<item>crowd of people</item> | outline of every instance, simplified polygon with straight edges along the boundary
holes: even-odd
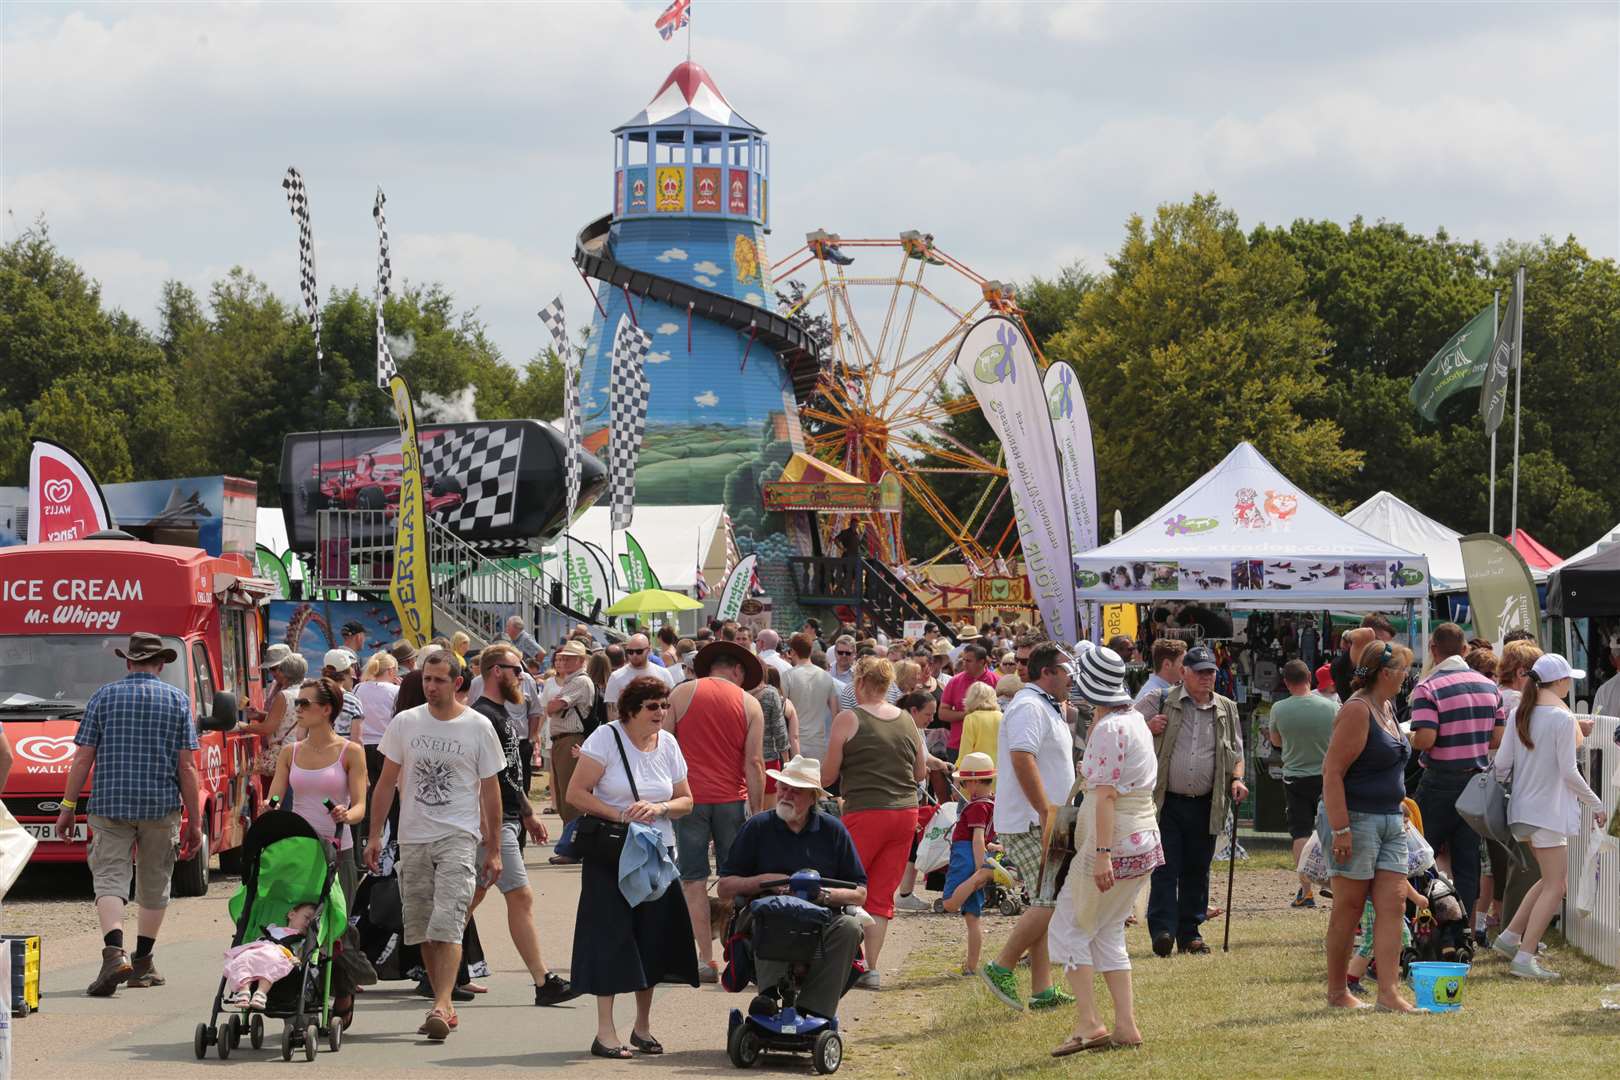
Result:
[[[995,999],[1016,1010],[1073,1007],[1076,1026],[1053,1055],[1140,1045],[1126,939],[1142,893],[1152,954],[1204,956],[1215,842],[1248,793],[1243,725],[1236,702],[1216,691],[1217,655],[1173,638],[1144,643],[1145,684],[1128,689],[1135,641],[1053,643],[1031,628],[997,623],[899,641],[808,621],[789,637],[723,622],[683,637],[668,627],[605,644],[581,624],[548,651],[514,617],[504,638],[475,651],[464,635],[366,652],[363,627],[347,626],[313,678],[303,657],[278,644],[265,652],[266,706],[242,722],[264,745],[254,767],[269,779],[269,794],[338,848],[339,887],[352,903],[359,869],[397,865],[404,946],[419,949],[428,1009],[418,1033],[441,1041],[459,1028],[457,1006],[478,994],[474,913],[494,888],[541,1007],[589,994],[598,1000],[591,1054],[616,1059],[663,1052],[650,1016],[654,987],[723,982],[726,954],[715,947],[732,904],[805,867],[842,883],[821,898],[846,911],[825,924],[821,951],[800,992],[800,1008],[830,1017],[847,988],[879,989],[885,933],[898,912],[931,910],[917,862],[922,823],[935,803],[959,803],[940,900],[963,919],[966,963]],[[1606,813],[1575,768],[1575,747],[1588,732],[1563,704],[1575,673],[1563,657],[1515,640],[1497,658],[1451,623],[1434,630],[1424,677],[1387,622],[1373,615],[1318,672],[1290,660],[1264,733],[1279,750],[1295,859],[1315,838],[1327,862],[1332,910],[1325,936],[1328,1004],[1363,1009],[1358,975],[1376,963],[1378,1009],[1410,1011],[1398,984],[1405,905],[1425,902],[1409,881],[1407,839],[1417,827],[1453,882],[1464,920],[1526,979],[1553,980],[1536,949],[1563,898],[1568,837]],[[130,672],[90,700],[62,805],[70,816],[93,764],[91,863],[105,950],[90,995],[163,984],[152,959],[174,858],[200,843],[195,823],[180,837],[182,799],[196,800],[195,734],[186,697],[156,676],[176,655],[153,635],[134,634],[124,655]],[[579,895],[569,980],[550,970],[541,953],[524,846],[557,840],[551,864],[579,864]],[[1540,871],[1504,927],[1498,923],[1511,869],[1508,851],[1475,835],[1455,808],[1459,792],[1485,769],[1513,782],[1512,829]],[[982,957],[985,890],[1013,879],[1030,902],[992,959]],[[351,1023],[356,994],[377,977],[352,933],[344,936],[333,978],[333,1014]],[[132,894],[139,907],[137,947],[125,953],[121,915]],[[613,1018],[616,997],[633,995],[636,1010],[626,1041]],[[1302,874],[1293,906],[1316,906],[1316,883]],[[244,1009],[262,1002],[240,957]],[[535,769],[547,775],[549,808],[533,795]],[[1113,1006],[1105,1019],[1094,990],[1100,974]]]

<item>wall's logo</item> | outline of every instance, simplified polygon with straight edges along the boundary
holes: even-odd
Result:
[[[75,754],[75,745],[71,736],[58,737],[38,735],[25,737],[16,741],[15,750],[19,756],[42,765],[53,765],[66,764]]]
[[[65,478],[46,482],[43,486],[43,493],[47,501],[54,503],[67,503],[73,494],[73,483]]]

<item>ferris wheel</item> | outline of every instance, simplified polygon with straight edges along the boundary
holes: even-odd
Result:
[[[906,552],[898,515],[874,515],[877,554],[892,566],[917,559],[925,564],[955,555],[977,572],[989,573],[1017,541],[1010,522],[998,536],[987,533],[986,525],[1007,493],[1005,462],[988,459],[950,434],[945,425],[950,416],[979,408],[971,393],[961,393],[950,368],[960,339],[977,318],[1001,312],[1024,324],[1010,285],[983,277],[939,248],[932,235],[911,230],[891,239],[845,239],[821,229],[807,235],[805,245],[771,267],[776,283],[803,282],[802,292],[794,289],[783,314],[820,325],[828,358],[813,396],[799,409],[808,452],[866,482],[879,483],[891,475],[903,489],[912,510],[928,513],[949,540],[939,552]],[[976,477],[974,498],[951,505],[937,492],[934,479],[947,474]]]

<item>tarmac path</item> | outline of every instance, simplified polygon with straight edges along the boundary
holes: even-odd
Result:
[[[154,954],[167,986],[140,990],[122,988],[110,999],[89,999],[83,991],[99,968],[101,941],[90,900],[89,876],[85,868],[40,866],[27,869],[0,910],[0,930],[43,935],[41,1011],[13,1022],[14,1078],[67,1077],[90,1080],[201,1075],[226,1069],[247,1070],[250,1076],[288,1075],[398,1078],[501,1075],[541,1067],[564,1067],[573,1077],[624,1076],[629,1069],[651,1069],[678,1076],[724,1076],[736,1073],[723,1052],[728,1011],[748,1000],[713,986],[660,988],[653,1007],[653,1033],[667,1048],[663,1056],[611,1063],[588,1055],[595,1024],[594,1000],[585,997],[551,1009],[533,1006],[531,985],[507,933],[502,901],[493,892],[478,909],[479,930],[491,970],[489,993],[459,1007],[461,1029],[440,1045],[415,1034],[428,1005],[407,982],[380,983],[359,996],[353,1024],[335,1056],[322,1049],[312,1064],[297,1050],[291,1064],[280,1060],[281,1020],[266,1021],[265,1048],[254,1052],[245,1039],[228,1061],[195,1059],[192,1042],[195,1025],[206,1020],[232,930],[225,904],[239,881],[216,874],[208,896],[173,900]],[[544,957],[564,978],[568,974],[577,897],[577,868],[548,866],[551,847],[530,845],[526,852]],[[860,1017],[874,1015],[885,995],[856,990],[847,995],[840,1013],[848,1058],[860,1054]],[[913,939],[904,917],[892,924],[882,963],[885,981],[894,980]],[[767,1060],[763,1069],[808,1076],[808,1058]],[[634,1002],[626,995],[617,1004],[621,1035],[627,1039]],[[133,911],[126,919],[126,941],[134,942]]]

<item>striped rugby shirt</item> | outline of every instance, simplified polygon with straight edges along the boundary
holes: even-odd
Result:
[[[1421,760],[1425,767],[1452,770],[1482,770],[1489,766],[1490,744],[1493,733],[1505,726],[1505,715],[1500,694],[1495,683],[1471,669],[1461,657],[1449,657],[1438,665],[1413,691],[1410,699],[1412,731],[1433,730],[1437,733],[1433,747],[1422,753]]]

